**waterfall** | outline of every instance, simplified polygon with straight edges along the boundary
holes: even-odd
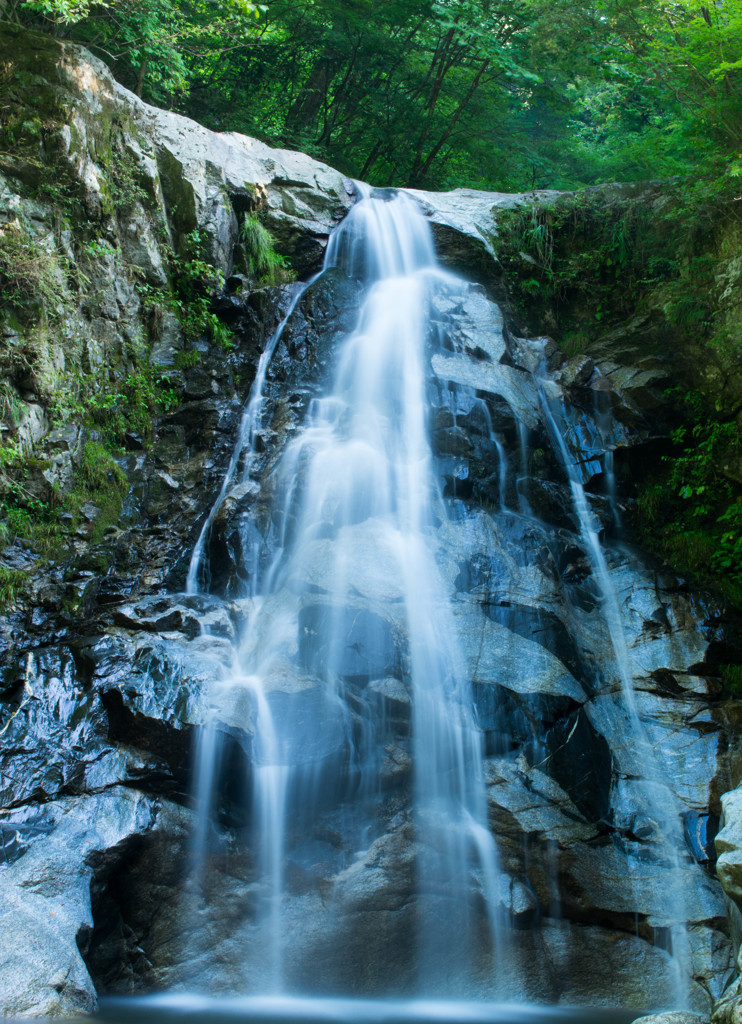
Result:
[[[289,989],[284,952],[284,860],[296,821],[311,822],[322,810],[328,789],[354,791],[356,802],[380,800],[379,757],[389,739],[380,693],[390,684],[407,692],[412,711],[413,806],[406,810],[415,836],[417,991],[453,994],[466,991],[485,919],[485,941],[502,953],[499,870],[494,842],[487,825],[481,737],[445,586],[434,553],[434,528],[446,514],[433,468],[426,409],[427,344],[430,299],[446,277],[437,267],[429,228],[414,202],[402,195],[376,197],[366,192],[329,242],[325,263],[363,282],[365,294],[357,328],[340,347],[333,383],[325,394],[311,400],[304,424],[286,448],[273,476],[276,548],[264,578],[250,589],[252,604],[236,649],[232,674],[215,686],[216,711],[201,743],[198,770],[200,824],[194,846],[196,876],[204,875],[221,753],[217,736],[225,705],[244,707],[252,722],[251,815],[263,933],[262,983],[272,993]],[[267,365],[288,315],[263,353],[234,452],[217,501],[205,523],[191,561],[188,587],[196,589],[203,572],[205,538],[235,478],[240,457],[249,450],[260,420]],[[368,612],[356,595],[380,588],[389,592],[379,614]],[[307,594],[320,590],[323,600],[307,602]]]
[[[626,713],[636,749],[645,766],[645,780],[634,780],[631,794],[622,799],[626,812],[644,818],[646,835],[657,846],[658,854],[673,866],[673,875],[680,876],[685,845],[680,808],[667,783],[666,772],[658,758],[637,709],[634,692],[632,662],[626,639],[617,595],[611,581],[608,565],[599,537],[599,527],[588,503],[577,463],[565,440],[569,435],[568,423],[560,402],[548,394],[549,380],[542,380],[539,392],[546,426],[553,445],[568,477],[581,536],[601,601],[602,614],[607,628]],[[689,999],[688,985],[691,974],[691,954],[685,922],[688,916],[681,886],[677,881],[666,893],[666,917],[655,924],[657,931],[666,931],[665,943],[672,956],[671,982],[676,1006],[687,1007]],[[613,516],[615,508],[612,491],[614,485],[612,459],[608,457],[606,470]]]
[[[208,592],[210,537],[227,502],[250,502],[232,521],[247,568],[241,594],[229,593],[229,615],[239,623],[227,670],[212,685],[195,768],[197,823],[191,846],[190,904],[194,930],[203,935],[203,955],[190,953],[202,987],[224,994],[248,993],[279,1002],[297,995],[385,997],[580,1002],[580,986],[570,980],[586,958],[611,965],[608,1002],[702,1007],[697,977],[722,971],[726,945],[697,923],[718,919],[717,898],[684,851],[683,810],[663,771],[662,731],[650,723],[635,696],[632,645],[584,480],[602,469],[614,536],[619,528],[614,472],[602,433],[614,429],[604,402],[582,415],[566,411],[562,394],[540,365],[540,345],[506,340],[502,314],[481,289],[440,268],[427,222],[411,197],[359,186],[360,199],[329,240],[323,272],[290,292],[288,312],[264,349],[220,492],[201,530],[187,574],[190,594]],[[291,398],[301,413],[287,420],[271,378],[285,331],[294,339],[317,314],[318,291],[332,281],[352,282],[359,301],[355,323],[334,337],[331,364]],[[601,924],[587,934],[585,903],[616,924],[619,942]],[[648,980],[635,996],[630,975],[635,958],[647,958]],[[632,746],[628,769],[609,745],[615,738]],[[674,665],[658,645],[650,664]],[[602,871],[611,871],[613,892],[601,893]],[[224,886],[218,921],[210,905]],[[267,457],[257,439],[275,438]],[[223,953],[214,941],[224,922]]]

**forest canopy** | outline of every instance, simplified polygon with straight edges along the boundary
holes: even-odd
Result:
[[[698,173],[728,180],[742,173],[742,0],[658,2],[651,0],[274,0],[263,3],[235,0],[0,0],[5,17],[83,43],[106,61],[120,80],[150,102],[182,112],[217,131],[239,131],[278,146],[303,150],[349,174],[378,184],[433,188],[470,187],[512,191],[533,188],[567,188],[613,180],[636,180]]]

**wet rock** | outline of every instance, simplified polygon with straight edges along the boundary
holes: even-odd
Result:
[[[537,399],[530,376],[523,372],[502,364],[494,365],[465,356],[433,354],[432,359],[433,372],[443,381],[456,383],[496,397],[504,401],[518,419],[530,427],[535,427],[539,421]]]
[[[70,794],[100,791],[109,786],[138,778],[148,767],[148,759],[137,751],[113,747],[108,743],[106,714],[99,695],[79,671],[70,651],[63,648],[48,648],[25,656],[12,673],[6,674],[6,686],[0,705],[4,739],[0,762],[0,792],[3,808],[17,807],[34,801],[43,803]]]
[[[231,644],[211,637],[198,638],[189,642],[152,634],[134,635],[122,630],[110,630],[107,634],[86,646],[82,654],[94,686],[106,713],[110,738],[152,753],[180,776],[179,786],[183,784],[182,774],[189,766],[193,740],[192,729],[206,720],[206,694],[213,681],[229,674]]]
[[[570,714],[575,708],[575,701],[568,696],[537,693],[517,693],[498,684],[473,682],[472,693],[478,723],[484,734],[485,748],[488,753],[496,754],[525,745],[530,745],[544,734],[552,724]]]
[[[711,1017],[712,1024],[739,1024],[742,1019],[742,981],[738,976],[729,986],[715,1005]]]
[[[97,996],[82,956],[93,927],[90,890],[97,860],[133,838],[156,827],[158,808],[155,802],[125,787],[115,787],[99,795],[66,799],[47,806],[45,813],[47,831],[13,864],[0,873],[1,908],[0,913],[0,978],[5,1013],[21,1016],[74,1015],[95,1011]]]
[[[454,618],[460,639],[461,649],[469,667],[470,677],[475,684],[495,683],[521,694],[534,693],[568,697],[580,704],[586,696],[579,683],[560,661],[538,644],[519,636],[485,616],[478,607],[461,605],[454,608]]]
[[[611,804],[612,760],[610,748],[605,738],[593,728],[585,712],[581,709],[553,726],[546,734],[546,745],[548,752],[546,768],[549,773],[570,796],[575,805],[588,820],[598,821],[607,817]]]
[[[721,799],[722,813],[720,830],[717,834],[715,842],[718,859],[716,865],[716,871],[726,894],[742,908],[742,790],[738,788],[723,795]]]
[[[589,381],[595,369],[595,362],[589,357],[584,355],[575,357],[567,361],[556,375],[556,379],[560,383],[562,387],[581,387],[586,385]]]
[[[411,696],[409,690],[399,679],[392,677],[371,680],[366,690],[377,697],[381,702],[384,714],[394,718],[409,719],[411,712]]]
[[[522,338],[515,336],[510,331],[508,339],[508,352],[511,360],[516,366],[529,372],[543,377],[545,371],[554,371],[564,363],[564,355],[551,337],[528,338]],[[561,374],[557,371],[550,379],[560,385],[563,385]]]
[[[230,639],[234,638],[234,629],[231,619],[222,602],[207,595],[184,595],[180,597],[168,595],[150,597],[131,605],[122,605],[113,612],[114,620],[120,625],[153,633],[178,632],[191,639],[207,634]]]
[[[569,899],[574,911],[583,906],[589,915],[601,911],[617,920],[626,915],[640,914],[654,927],[666,926],[679,911],[668,904],[667,893],[672,892],[685,919],[694,922],[722,922],[726,916],[717,886],[699,869],[689,872],[681,862],[668,864],[646,852],[642,857],[631,857],[628,862],[623,852],[616,844],[609,842],[597,845],[576,845],[571,848],[562,868],[570,876]]]
[[[534,921],[539,908],[538,900],[532,890],[517,879],[511,879],[506,898],[503,902],[504,907],[509,916],[518,927],[526,927]]]
[[[633,934],[612,931],[593,925],[573,925],[551,922],[544,930],[544,952],[556,977],[559,996],[567,1006],[598,999],[605,1005],[632,1007],[645,1007],[652,1004],[670,1005],[677,999],[669,968],[669,957],[666,951],[645,941]],[[604,979],[610,979],[610,999],[606,999],[606,988],[591,995],[585,983],[593,969],[596,957],[604,964]],[[710,1000],[700,984],[692,983],[688,1002],[695,1008],[704,1012]]]
[[[563,619],[547,608],[537,605],[522,604],[504,600],[500,603],[488,602],[483,608],[488,617],[518,635],[529,639],[543,646],[558,658],[578,678],[588,673],[583,663],[583,656],[578,649],[575,641]]]
[[[495,826],[495,835],[508,837],[508,845],[516,846],[520,837],[524,835],[547,838],[565,848],[594,837],[598,829],[584,818],[561,787],[543,771],[529,764],[522,757],[514,761],[504,758],[488,759],[484,762],[490,816]]]
[[[286,325],[268,371],[268,384],[280,384],[290,392],[327,383],[332,367],[332,359],[340,339],[354,327],[358,316],[360,293],[360,283],[350,280],[340,268],[332,268],[323,274],[305,291]]]
[[[438,255],[442,262],[468,279],[472,278],[492,284],[501,274],[495,259],[494,240],[496,236],[496,221],[493,215],[500,209],[513,209],[538,197],[545,198],[559,194],[545,191],[526,195],[479,192],[469,189],[458,189],[443,193],[436,193],[407,188],[405,192],[416,199],[430,218]]]
[[[521,491],[533,513],[541,519],[561,529],[568,530],[574,530],[576,524],[574,511],[566,489],[563,485],[546,480],[530,477],[521,482]]]
[[[376,911],[392,911],[401,909],[406,899],[405,893],[409,892],[415,868],[418,849],[413,837],[411,828],[408,824],[399,831],[379,837],[355,863],[338,877],[335,890],[336,896],[343,906],[349,909],[363,908],[363,912]]]
[[[716,765],[723,751],[719,750],[720,733],[711,713],[698,702],[675,700],[640,691],[634,695],[635,705],[646,739],[637,736],[636,720],[627,708],[620,693],[598,695],[586,705],[585,711],[592,725],[599,734],[611,736],[611,748],[616,770],[630,777],[640,778],[651,773],[661,776],[686,806],[698,809],[708,807],[714,776],[709,770],[709,765]],[[660,747],[666,751],[662,764],[657,764],[651,751]],[[681,735],[683,741],[673,742],[671,737]]]
[[[100,989],[131,991],[196,980],[231,992],[264,985],[270,946],[266,888],[242,835],[257,824],[248,794],[268,756],[260,714],[274,722],[281,757],[302,765],[289,787],[298,809],[286,834],[287,981],[304,990],[409,991],[416,983],[412,952],[421,907],[414,894],[419,860],[429,856],[407,815],[413,778],[407,630],[397,537],[376,520],[339,526],[327,508],[322,531],[298,553],[276,593],[262,600],[243,599],[279,532],[292,537],[291,515],[279,523],[271,512],[278,459],[332,374],[338,345],[358,317],[360,286],[335,270],[314,281],[296,305],[269,368],[263,422],[248,466],[244,457],[206,543],[213,587],[233,602],[181,594],[191,552],[221,485],[258,359],[296,294],[296,287],[262,289],[248,296],[237,241],[240,216],[258,204],[280,252],[304,275],[319,269],[328,232],[352,200],[342,176],[323,165],[236,135],[215,135],[172,113],[147,107],[119,87],[102,65],[71,45],[47,38],[32,59],[52,53],[53,83],[73,122],[49,142],[102,227],[90,283],[69,325],[65,352],[39,335],[39,367],[17,389],[28,409],[18,437],[38,445],[48,426],[41,403],[63,361],[120,377],[136,338],[147,335],[181,403],[156,421],[152,440],[130,431],[125,463],[132,485],[116,532],[92,551],[84,527],[64,578],[49,575],[37,589],[31,625],[15,617],[3,629],[0,652],[12,664],[0,687],[1,772],[0,855],[8,970],[29,971],[25,996],[15,976],[2,979],[8,1013],[85,1011],[96,998],[78,951],[82,947]],[[740,773],[739,714],[725,702],[710,706],[701,676],[728,662],[699,635],[692,613],[624,551],[607,548],[608,581],[615,589],[636,713],[627,703],[590,556],[580,535],[566,474],[549,449],[543,402],[531,372],[560,359],[547,339],[517,339],[482,287],[450,282],[435,300],[429,339],[431,423],[443,498],[427,537],[449,596],[488,756],[485,766],[489,813],[504,872],[499,898],[513,927],[499,954],[514,970],[519,998],[670,1006],[668,954],[661,948],[673,912],[692,920],[693,1005],[703,1005],[701,986],[715,995],[730,966],[718,889],[688,858],[710,864],[711,806]],[[596,350],[563,366],[557,380],[577,406],[563,416],[565,440],[585,481],[595,481],[591,504],[602,526],[613,526],[606,494],[607,455],[651,435],[645,399],[661,379],[645,359],[629,367]],[[129,272],[135,267],[155,288],[164,285],[164,251],[153,223],[175,250],[185,234],[204,232],[212,262],[228,275],[228,290],[212,306],[234,329],[234,349],[224,353],[201,338],[186,344],[175,314],[144,310]],[[447,266],[468,263],[470,276],[500,289],[494,242],[496,212],[530,200],[460,191],[440,196],[420,194]],[[194,815],[168,800],[186,801],[197,736],[210,718],[222,757],[204,868],[213,885],[213,916],[203,928],[183,929],[183,921],[208,918],[199,885],[183,885],[182,868]],[[105,218],[95,131],[115,118],[151,206],[135,204],[124,218]],[[38,494],[68,486],[83,434],[48,434]],[[359,752],[377,727],[369,832],[349,823],[346,802],[367,784]],[[482,913],[471,994],[496,996],[486,923]],[[734,898],[739,898],[731,813],[721,834],[721,872]],[[244,664],[259,665],[261,683],[235,675],[233,641],[251,615],[256,627],[243,638]],[[335,546],[344,549],[352,594],[335,600],[332,567]],[[676,834],[646,798],[654,786],[679,809]],[[307,822],[301,799],[312,788],[321,794],[319,821]],[[35,574],[32,557],[15,548],[7,564]],[[449,921],[454,897],[437,893],[438,921]],[[44,238],[55,244],[46,206],[35,203]],[[6,209],[33,211],[11,188]],[[654,772],[654,748],[667,764],[667,780]],[[481,910],[480,879],[471,886]],[[99,512],[83,508],[89,527]]]
[[[375,518],[361,523],[341,527],[332,539],[312,541],[303,545],[293,558],[293,573],[286,585],[298,593],[328,593],[332,591],[337,549],[343,549],[345,570],[357,593],[370,602],[399,602],[403,596],[398,535]]]
[[[299,617],[299,656],[307,671],[314,674],[324,674],[328,669],[351,681],[364,681],[380,677],[398,675],[401,668],[399,647],[389,623],[373,612],[323,604],[311,604],[302,610]]]
[[[685,1011],[669,1011],[640,1017],[631,1023],[634,1024],[709,1024],[709,1016]]]

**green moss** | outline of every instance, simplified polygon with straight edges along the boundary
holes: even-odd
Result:
[[[193,230],[183,237],[180,250],[177,254],[165,244],[161,247],[166,259],[171,284],[169,288],[157,289],[145,284],[138,286],[148,317],[151,342],[157,340],[163,315],[166,310],[176,315],[188,342],[207,338],[225,352],[234,348],[233,332],[211,309],[213,295],[224,287],[224,276],[221,270],[213,266],[207,259],[207,238],[203,230]]]
[[[669,344],[685,358],[690,380],[700,349],[708,354],[707,363],[722,366],[728,377],[742,348],[738,315],[726,316],[722,294],[728,283],[719,274],[719,251],[738,251],[728,245],[728,234],[739,235],[731,184],[674,182],[653,186],[603,186],[502,212],[498,217],[497,252],[508,277],[512,301],[529,328],[535,333],[549,332],[568,356],[582,352],[613,328],[622,328],[637,314],[651,320],[651,330],[642,334],[642,349],[666,352]]]
[[[11,569],[0,563],[0,611],[5,611],[9,609],[24,592],[26,589],[28,579],[27,574],[21,571]]]
[[[98,510],[86,539],[94,545],[101,540],[106,529],[118,522],[129,485],[127,474],[99,441],[88,441],[83,448],[73,488],[61,504],[61,511],[72,516],[71,528],[76,531],[83,522],[82,508],[89,502]]]
[[[69,374],[55,394],[50,412],[54,422],[63,423],[78,421],[95,430],[110,448],[117,448],[123,444],[127,433],[138,433],[145,440],[151,436],[154,416],[177,406],[179,398],[169,379],[160,367],[153,366],[144,360],[146,356],[135,356],[136,368],[121,379],[111,380],[96,374]]]
[[[149,204],[151,198],[140,182],[138,168],[131,152],[127,149],[125,139],[127,134],[133,133],[133,125],[124,123],[118,113],[112,117],[104,151],[98,146],[96,155],[99,163],[107,172],[103,185],[102,192],[103,214],[113,215],[120,210],[128,210],[136,203]]]
[[[583,354],[589,346],[591,338],[589,333],[586,329],[566,331],[561,335],[560,342],[560,346],[565,355],[571,358],[572,357]]]
[[[23,409],[23,404],[17,391],[8,381],[4,380],[0,382],[0,421],[12,429],[16,427],[20,421]]]
[[[176,368],[180,370],[191,368],[195,366],[200,362],[201,356],[199,351],[194,349],[180,351],[176,353],[173,361]]]

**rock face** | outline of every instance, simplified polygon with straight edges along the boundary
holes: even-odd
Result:
[[[722,810],[720,828],[716,838],[717,862],[717,873],[727,898],[728,915],[737,953],[737,969],[739,973],[739,944],[742,931],[742,791],[738,788],[724,794],[721,799]],[[712,1017],[713,1024],[735,1024],[742,1019],[742,992],[738,976],[725,991],[715,1007]]]
[[[121,516],[98,538],[95,505],[81,518],[63,556],[42,565],[21,544],[7,549],[8,564],[30,573],[31,605],[12,607],[4,636],[0,714],[2,1011],[14,1015],[87,1013],[101,994],[204,986],[225,994],[258,988],[268,940],[254,855],[241,839],[251,823],[246,794],[256,768],[255,705],[213,687],[231,673],[235,641],[257,609],[250,582],[277,542],[275,466],[330,377],[338,345],[358,321],[361,285],[334,268],[297,295],[297,285],[259,288],[241,270],[240,217],[258,209],[281,252],[305,278],[319,270],[328,233],[353,201],[353,189],[338,173],[301,155],[272,151],[255,140],[215,135],[176,115],[148,107],[120,88],[101,64],[76,48],[35,36],[32,51],[5,25],[1,45],[15,52],[15,90],[34,67],[30,98],[52,111],[35,144],[0,158],[3,230],[30,224],[35,246],[84,265],[89,280],[74,293],[62,276],[60,319],[35,333],[30,367],[2,364],[23,405],[19,437],[39,455],[35,487],[68,487],[91,429],[50,423],[50,398],[80,365],[120,374],[133,367],[132,337],[149,335],[153,361],[167,369],[179,403],[157,419],[151,440],[129,432],[120,464],[129,479]],[[496,978],[506,974],[521,1000],[642,1006],[673,1003],[668,937],[682,921],[692,976],[683,1000],[705,1013],[730,980],[733,960],[724,903],[712,869],[721,795],[742,777],[738,704],[721,696],[710,646],[717,639],[679,583],[644,564],[620,542],[610,454],[636,451],[659,428],[632,397],[632,377],[579,358],[563,364],[552,344],[515,337],[491,297],[501,291],[495,258],[496,210],[528,199],[456,193],[441,197],[412,193],[430,218],[443,263],[470,275],[438,295],[429,328],[429,425],[442,504],[434,545],[481,725],[489,819],[505,878],[499,902],[511,939],[495,969],[483,938],[466,995],[497,996]],[[415,982],[414,864],[420,852],[411,814],[411,708],[399,584],[383,557],[372,520],[344,526],[356,589],[352,607],[336,608],[327,578],[328,536],[318,536],[273,597],[272,628],[285,627],[285,659],[266,688],[279,716],[306,723],[306,757],[326,766],[315,781],[326,797],[319,820],[298,823],[286,854],[287,982],[304,991],[407,993]],[[172,295],[167,256],[202,231],[211,265],[225,275],[210,307],[234,332],[228,352],[188,336],[171,303],[163,303],[153,333],[149,289]],[[565,405],[564,437],[604,537],[606,584],[615,598],[636,697],[628,708],[601,591],[575,498],[552,437],[535,371],[549,372],[551,398]],[[183,594],[189,558],[225,475],[260,352],[289,313],[266,376],[263,413],[248,473],[224,495],[205,544],[209,594]],[[224,751],[205,889],[187,880],[192,839],[200,827],[191,800],[196,752],[211,712]],[[372,825],[361,832],[349,809],[358,787],[346,737],[358,741],[365,707],[379,708],[386,725]],[[307,641],[330,616],[337,627],[337,668],[353,695],[344,709],[323,697],[317,676],[328,653]],[[58,232],[41,189],[49,166],[72,188],[87,220]],[[672,857],[645,800],[647,787],[658,786],[685,832]],[[727,796],[718,870],[729,894],[738,894],[732,796]],[[102,160],[113,123],[118,179]],[[123,207],[108,191],[115,180],[135,197]],[[7,322],[4,337],[10,353],[21,334]]]

